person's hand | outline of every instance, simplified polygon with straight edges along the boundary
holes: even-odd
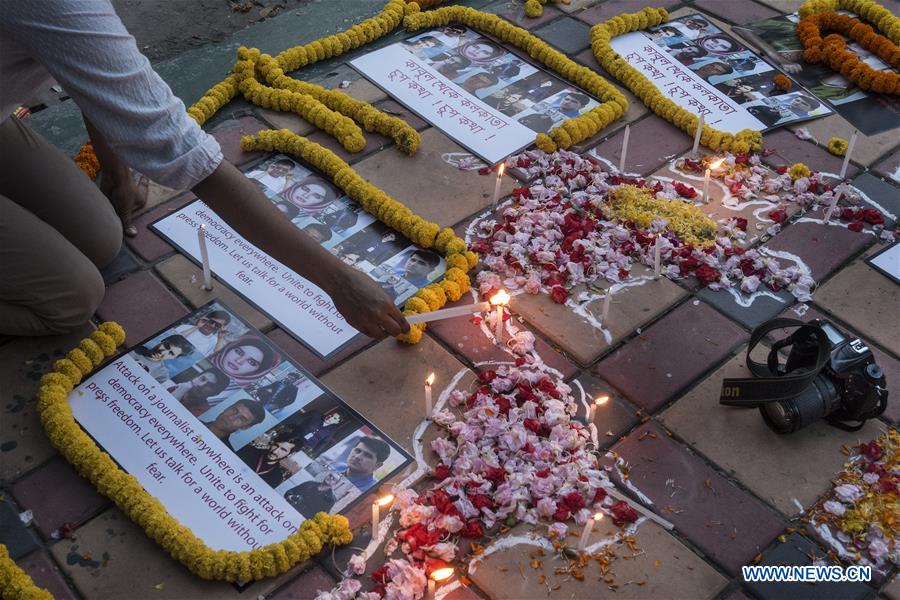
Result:
[[[396,336],[409,331],[409,326],[401,312],[380,286],[365,273],[342,264],[342,268],[335,278],[335,284],[326,290],[338,310],[351,326],[370,337],[379,339],[387,335]]]
[[[133,213],[146,205],[149,188],[149,180],[144,176],[140,176],[136,182],[131,171],[126,168],[125,172],[109,173],[101,171],[100,189],[110,201],[121,221],[124,235],[131,237],[137,236],[137,229],[132,223]]]

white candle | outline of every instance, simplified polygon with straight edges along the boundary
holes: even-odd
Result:
[[[662,235],[657,235],[655,242],[654,253],[654,277],[658,279],[661,273],[661,259],[662,239]]]
[[[619,168],[619,172],[624,173],[625,166],[628,146],[630,135],[630,125],[626,125],[624,132],[622,148],[620,157]]]
[[[380,520],[380,507],[377,501],[372,503],[372,520],[371,524],[372,538],[376,537],[379,528]]]
[[[428,600],[434,600],[436,593],[436,583],[433,579],[429,578],[428,582],[426,598]]]
[[[835,198],[835,201],[828,206],[825,212],[823,222],[827,223],[830,221],[832,214],[835,209],[837,202]]]
[[[579,551],[583,551],[587,547],[587,543],[590,535],[596,522],[600,521],[603,517],[602,513],[595,513],[591,519],[586,522],[581,536],[579,541],[578,548]]]
[[[432,392],[432,385],[435,379],[435,374],[431,373],[428,377],[425,382],[425,394],[426,416],[427,419],[431,419],[433,411]]]
[[[503,341],[503,335],[504,327],[503,323],[504,315],[504,310],[503,305],[497,305],[496,313],[495,336],[497,345],[502,345]]]
[[[596,412],[598,407],[603,405],[607,403],[609,399],[609,395],[603,395],[596,398],[591,404],[589,408],[589,412],[588,421],[589,423],[593,422],[596,416]]]
[[[205,240],[206,232],[205,224],[200,224],[198,231],[198,237],[203,273],[203,289],[208,291],[212,290],[212,281],[208,253]]]
[[[498,169],[498,174],[496,179],[493,197],[493,209],[496,210],[498,204],[502,182],[503,175],[505,170],[505,163],[501,163]]]
[[[858,135],[858,130],[854,130],[848,145],[848,148],[845,155],[839,175],[839,180],[844,180],[855,145]]]
[[[698,121],[697,128],[695,133],[694,142],[692,150],[692,156],[696,157],[697,156],[702,133],[703,128],[705,123],[705,117],[702,112],[699,116]]]
[[[601,325],[605,327],[609,311],[613,294],[611,286],[607,291],[602,308],[601,317]]]
[[[705,173],[702,194],[702,199],[703,203],[708,203],[708,191],[711,173],[711,168],[706,168]]]
[[[434,570],[428,580],[428,589],[426,597],[432,600],[436,597],[436,588],[438,583],[443,583],[454,575],[454,570],[451,566]]]
[[[491,307],[490,303],[486,301],[465,306],[456,307],[407,316],[406,321],[411,324],[422,323],[468,315],[483,312],[490,311]]]

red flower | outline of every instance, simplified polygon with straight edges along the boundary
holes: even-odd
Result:
[[[522,366],[526,363],[526,359],[522,357],[518,357],[515,361],[516,366]]]
[[[569,292],[561,286],[557,285],[552,288],[550,294],[551,298],[555,303],[560,304],[564,304],[569,296]]]
[[[448,514],[451,508],[455,508],[453,505],[449,496],[444,490],[436,490],[432,495],[432,503],[438,511],[444,514]]]
[[[487,495],[481,494],[470,495],[469,498],[474,507],[480,510],[483,508],[493,509],[495,507],[495,503],[486,496]]]
[[[784,174],[787,172],[788,168],[785,164],[784,166],[780,166],[776,168],[776,172],[779,174]]]
[[[554,514],[554,519],[559,522],[567,521],[570,517],[570,512],[568,508],[563,504],[559,504]]]
[[[371,579],[377,583],[384,584],[387,580],[388,570],[387,566],[384,566],[372,572]]]
[[[484,478],[493,482],[498,483],[505,481],[507,473],[502,467],[492,468],[494,467],[486,467],[483,474]]]
[[[852,208],[842,207],[841,210],[841,216],[840,214],[842,220],[856,220],[857,215],[857,211]]]
[[[480,168],[478,172],[479,172],[480,175],[487,175],[491,173],[492,171],[491,167],[487,166]]]
[[[478,376],[479,380],[483,383],[489,383],[496,378],[496,371],[492,370],[485,370],[480,372]]]
[[[471,519],[466,522],[463,528],[460,533],[463,537],[474,538],[478,538],[483,536],[483,529],[481,525],[477,520]]]
[[[708,285],[713,282],[718,281],[720,277],[720,273],[715,269],[709,265],[703,264],[697,268],[694,274],[700,281],[703,285]]]
[[[636,521],[638,517],[638,513],[630,505],[624,501],[620,500],[613,504],[609,509],[613,517],[613,521],[617,526],[621,526],[627,523],[632,523]]]
[[[743,231],[747,231],[748,221],[746,218],[740,217],[736,217],[735,219],[737,228]]]
[[[606,490],[602,488],[598,488],[595,493],[594,497],[591,504],[596,504],[602,502],[607,496]]]
[[[523,426],[527,429],[531,431],[536,434],[540,434],[541,429],[541,425],[539,421],[535,419],[525,419],[523,422]]]
[[[862,221],[855,221],[849,224],[848,225],[848,229],[855,232],[860,232],[864,229],[864,225]]]
[[[698,194],[695,188],[688,185],[683,184],[680,182],[674,181],[673,185],[677,193],[682,197],[689,199],[695,198]]]
[[[686,276],[690,274],[699,265],[699,261],[695,257],[691,256],[687,256],[679,262],[679,270],[681,275]]]
[[[880,445],[877,442],[873,441],[869,443],[861,443],[859,446],[860,452],[871,461],[878,461],[883,457],[884,453]]]
[[[438,464],[434,469],[432,473],[432,477],[436,479],[441,480],[446,479],[450,474],[450,466],[443,464]]]
[[[875,225],[884,223],[884,218],[882,214],[879,210],[875,209],[862,209],[863,220],[869,223]]]
[[[577,491],[573,491],[563,497],[563,501],[568,508],[573,512],[579,510],[585,506],[585,501],[583,496]]]
[[[780,207],[770,212],[768,216],[776,223],[780,223],[784,222],[787,218],[786,211],[784,207]]]

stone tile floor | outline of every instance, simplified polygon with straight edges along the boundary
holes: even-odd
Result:
[[[873,584],[751,585],[740,580],[740,566],[755,560],[763,564],[806,564],[825,550],[815,538],[802,535],[802,513],[824,493],[843,462],[840,446],[867,439],[900,420],[899,399],[881,419],[850,435],[819,423],[789,438],[771,433],[753,411],[723,409],[716,402],[722,377],[747,373],[742,359],[751,327],[775,315],[826,317],[866,339],[887,371],[892,391],[898,391],[900,325],[896,286],[862,262],[877,249],[872,237],[807,221],[790,224],[772,240],[758,236],[749,243],[800,256],[820,285],[809,304],[796,304],[790,295],[778,294],[757,302],[665,280],[627,290],[612,304],[610,340],[598,337],[585,319],[543,297],[517,297],[512,308],[522,327],[537,334],[539,354],[567,380],[591,394],[609,393],[611,401],[596,414],[600,445],[630,465],[629,483],[645,494],[649,507],[674,524],[672,532],[646,521],[631,533],[637,551],[616,541],[616,588],[597,574],[583,582],[555,577],[550,559],[543,568],[559,590],[539,585],[528,564],[535,549],[523,526],[506,533],[523,542],[490,552],[470,571],[470,584],[447,594],[448,599],[491,598],[602,597],[645,598],[900,598],[900,577]],[[230,585],[200,581],[171,559],[55,455],[35,415],[34,394],[38,376],[90,329],[86,328],[65,337],[0,340],[0,537],[22,567],[58,598],[227,598],[241,595]],[[462,317],[434,327],[416,347],[359,339],[331,360],[317,358],[264,316],[220,286],[210,295],[191,283],[198,269],[146,227],[190,198],[156,186],[144,214],[135,219],[140,232],[107,275],[109,289],[96,319],[116,319],[127,328],[130,341],[137,341],[218,294],[295,358],[407,448],[422,416],[417,396],[426,371],[435,370],[444,382],[484,361],[504,360],[507,355],[485,340],[480,328]],[[452,166],[466,151],[410,114],[405,116],[423,135],[418,155],[406,158],[383,139],[370,139],[366,152],[353,158],[359,172],[427,218],[460,230],[488,205],[493,180]],[[470,0],[464,3],[509,17],[595,68],[588,46],[588,26],[649,4],[638,0],[579,0],[546,8],[540,20],[523,20],[521,3],[505,0]],[[665,164],[691,146],[687,137],[634,101],[628,115],[579,148],[617,164],[624,122],[632,125],[628,171],[672,177]],[[295,15],[237,34],[232,41],[159,66],[177,93],[198,88],[197,74],[229,63],[236,42],[287,45],[298,23]],[[896,214],[900,201],[896,130],[862,142],[849,173],[870,197]],[[312,128],[294,116],[252,108],[238,100],[213,122],[226,155],[240,165],[257,157],[239,152],[239,136],[270,125],[309,134]],[[334,584],[337,568],[328,552],[278,578],[250,586],[242,596],[305,599]],[[797,8],[800,0],[669,0],[657,4],[680,13],[699,10],[736,24]],[[813,141],[799,141],[788,128],[766,135],[773,167],[802,160],[820,170],[836,172],[841,164]],[[349,94],[397,112],[404,111],[345,64],[353,55],[316,66],[309,78],[330,87],[350,79]],[[84,133],[62,104],[35,121],[60,147],[77,148]],[[833,117],[805,124],[818,139],[848,132],[844,119]],[[366,502],[349,513],[360,540],[368,539]],[[296,41],[304,41],[346,26],[329,19],[329,31],[312,30],[314,18]],[[358,18],[375,10],[370,3],[359,3]],[[708,211],[725,210],[714,194]],[[518,183],[509,177],[502,188],[506,194]],[[616,533],[599,528],[592,539]],[[424,190],[415,180],[437,182]],[[30,509],[29,526],[18,516]]]

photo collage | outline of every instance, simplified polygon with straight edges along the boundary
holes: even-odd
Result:
[[[785,92],[774,86],[773,79],[778,73],[775,68],[741,43],[721,30],[700,14],[684,16],[647,30],[646,34],[653,39],[654,43],[665,50],[678,61],[743,108],[764,124],[767,129],[828,114],[832,110],[805,90],[798,88]]]
[[[337,398],[322,389],[260,333],[250,327],[220,302],[211,302],[133,350],[128,354],[215,436],[231,449],[252,473],[286,499],[306,519],[321,511],[338,512],[407,462],[409,457]]]
[[[545,133],[566,119],[579,116],[597,106],[598,102],[581,90],[534,66],[510,52],[494,41],[459,24],[451,24],[420,34],[402,42],[408,51],[468,93],[502,114],[514,118],[521,124],[538,133]]]
[[[750,23],[734,28],[734,32],[761,50],[767,58],[805,87],[818,99],[827,102],[840,114],[869,136],[891,129],[900,117],[900,99],[892,96],[863,92],[842,76],[826,65],[806,63],[802,57],[803,48],[795,29],[800,17],[793,13]],[[852,40],[847,40],[847,48],[875,71],[894,71],[889,65]]]
[[[275,155],[245,173],[282,212],[298,227],[346,263],[370,275],[397,304],[401,304],[419,289],[439,279],[447,269],[443,258],[435,252],[419,248],[397,232],[383,224],[322,177],[313,173],[286,155]]]

